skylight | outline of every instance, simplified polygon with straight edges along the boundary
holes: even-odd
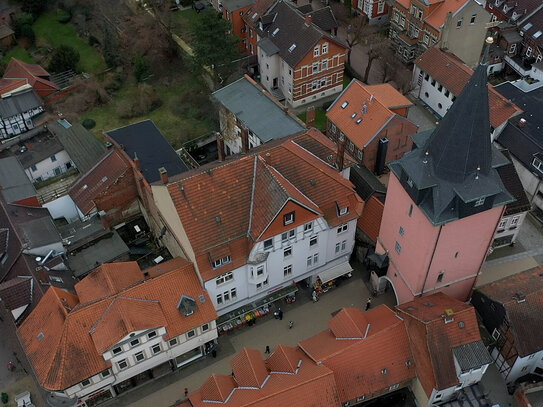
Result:
[[[355,118],[357,114],[356,112],[352,114],[351,117],[351,118]]]
[[[272,32],[272,36],[274,36],[279,32],[279,28],[274,28],[276,29]]]
[[[364,119],[360,118],[356,120],[356,124],[360,124],[363,120]]]
[[[528,30],[534,25],[531,23],[526,24],[523,28],[523,30]]]
[[[258,13],[256,12],[255,12],[252,17],[252,19],[255,19],[257,17]]]
[[[543,31],[538,30],[540,31],[538,31],[534,34],[534,38],[539,38],[541,36],[542,32]]]
[[[296,44],[292,44],[289,48],[288,50],[289,52],[293,52],[296,47]]]
[[[347,101],[345,101],[341,106],[342,109],[344,109],[348,106],[349,102]]]

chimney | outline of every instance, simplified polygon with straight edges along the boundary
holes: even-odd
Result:
[[[140,170],[140,162],[139,157],[138,159],[136,152],[134,155],[133,163],[134,162],[136,169]]]
[[[306,15],[305,18],[305,23],[308,27],[309,26],[312,24],[312,16],[310,15]]]
[[[219,133],[217,133],[217,140],[218,160],[220,161],[224,161],[225,159],[225,155],[224,140],[221,134]]]
[[[340,138],[338,144],[338,149],[336,159],[336,165],[338,169],[338,171],[342,171],[343,170],[344,162],[344,157],[345,149],[346,139],[347,138],[343,137],[343,141],[341,137]]]
[[[163,167],[159,168],[158,170],[160,174],[160,177],[162,184],[167,184],[168,182],[168,175],[167,170]]]
[[[248,153],[247,152],[249,148],[248,131],[247,129],[246,129],[242,129],[241,132],[242,154]]]
[[[521,118],[518,123],[518,127],[523,128],[521,127],[525,127],[527,122],[525,118]]]
[[[306,125],[310,127],[313,127],[315,123],[316,112],[314,107],[308,107],[306,113]]]

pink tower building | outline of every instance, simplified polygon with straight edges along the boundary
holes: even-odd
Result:
[[[383,216],[376,251],[389,254],[389,266],[385,278],[392,284],[399,304],[440,291],[462,301],[467,300],[487,254],[506,204],[514,200],[502,183],[496,169],[508,163],[507,159],[491,145],[490,132],[486,63],[481,63],[464,89],[435,130],[413,135],[417,148],[406,154],[400,159],[389,164],[391,171]]]

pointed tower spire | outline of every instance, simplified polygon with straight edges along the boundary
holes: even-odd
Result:
[[[482,61],[463,90],[428,140],[424,149],[432,159],[434,170],[434,175],[439,178],[454,183],[461,183],[469,176],[476,173],[488,174],[491,168],[492,155],[491,146],[487,78],[487,71],[489,47],[493,40],[489,36]]]

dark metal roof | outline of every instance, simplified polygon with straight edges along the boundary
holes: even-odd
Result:
[[[462,372],[467,372],[471,369],[476,369],[493,362],[493,360],[482,341],[473,342],[456,347],[452,349],[454,355],[459,365]]]
[[[252,0],[221,0],[221,2],[224,8],[230,12],[232,12],[251,5],[256,1]]]
[[[16,202],[26,198],[36,196],[36,192],[34,187],[16,157],[8,157],[0,160],[0,183],[1,189],[0,191],[7,203]]]
[[[366,202],[375,192],[382,195],[386,194],[386,188],[372,172],[363,165],[357,164],[352,166],[350,170],[350,175],[349,180],[355,185],[355,189],[358,195]]]
[[[338,29],[338,24],[330,6],[326,6],[328,7],[321,8],[312,12],[303,13],[312,16],[312,22],[324,31],[330,33],[331,33],[333,29]]]
[[[262,49],[266,54],[267,56],[271,56],[276,54],[279,53],[279,49],[269,38],[265,37],[258,42],[258,47]]]
[[[55,226],[51,217],[49,216],[45,216],[43,217],[22,223],[18,226],[21,232],[21,237],[29,246],[29,248],[36,248],[55,243],[60,243],[61,239],[60,235]]]
[[[160,180],[159,168],[165,167],[169,177],[179,174],[188,170],[188,168],[183,162],[156,126],[153,121],[148,120],[136,123],[107,132],[105,133],[119,144],[123,146],[126,152],[133,160],[136,155],[140,162],[140,170],[149,184]]]
[[[104,152],[105,148],[104,144],[84,128],[81,124],[77,123],[72,125],[65,120],[54,122],[48,124],[49,131],[56,136],[76,166],[80,173],[84,173],[89,169],[97,162]]]
[[[22,113],[38,107],[43,106],[43,102],[34,90],[29,90],[29,91],[12,95],[6,98],[0,98],[0,117],[4,118],[8,118]]]
[[[527,211],[531,209],[531,205],[527,197],[520,179],[513,163],[511,161],[510,163],[498,168],[497,170],[504,185],[511,195],[515,198],[515,202],[510,203],[506,206],[505,215],[510,215]],[[501,150],[501,153],[508,159],[512,158],[507,150]]]
[[[64,148],[58,139],[51,137],[39,135],[24,143],[28,149],[21,153],[17,151],[16,155],[22,166],[26,169],[44,160],[48,159],[55,154],[64,150]]]

